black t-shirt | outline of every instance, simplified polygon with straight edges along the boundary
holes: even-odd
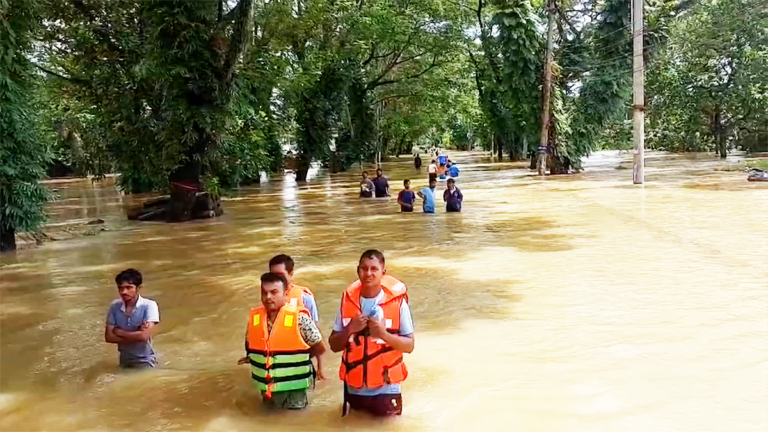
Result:
[[[386,178],[382,176],[383,177],[376,177],[373,181],[375,188],[375,197],[387,197],[388,182]]]

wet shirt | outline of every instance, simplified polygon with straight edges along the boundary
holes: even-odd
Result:
[[[424,188],[420,191],[423,196],[423,213],[435,213],[435,197],[434,190],[430,188]]]
[[[385,299],[386,295],[382,289],[376,298],[372,298],[360,297],[360,303],[362,314],[366,316],[374,316],[380,319],[383,319],[383,311],[378,305]],[[348,387],[349,393],[362,396],[374,396],[384,394],[399,394],[401,390],[400,384],[390,384],[376,388],[363,388],[359,389]],[[403,300],[400,309],[400,327],[398,333],[401,336],[411,336],[414,332],[414,327],[409,307],[407,301]],[[342,321],[341,306],[337,312],[333,327],[333,331],[340,332],[344,330],[344,324]]]
[[[388,188],[388,182],[385,177],[381,176],[374,179],[373,183],[375,187],[375,193],[376,197],[384,197],[388,196],[387,192]]]
[[[449,175],[452,177],[458,177],[459,175],[459,169],[456,165],[452,165],[449,169]]]
[[[131,332],[140,330],[141,326],[147,322],[159,323],[160,320],[158,304],[152,300],[139,296],[134,309],[130,315],[126,315],[124,302],[120,299],[114,300],[110,306],[106,320],[107,325],[112,325],[122,330]],[[157,362],[153,346],[152,338],[146,341],[124,342],[118,343],[119,359],[121,366],[132,366],[140,364],[148,364],[152,366],[156,366]]]
[[[374,186],[373,182],[367,179],[366,180],[362,180],[360,184],[361,191],[360,192],[360,197],[373,197]]]
[[[453,191],[446,189],[443,196],[445,202],[447,203],[446,210],[450,212],[457,212],[461,211],[461,207],[463,199],[463,196],[461,192],[458,188],[454,188]]]
[[[403,202],[410,205],[410,207],[402,206],[401,204],[401,211],[408,212],[413,211],[413,204],[415,200],[415,192],[409,189],[405,189],[400,191],[398,197],[398,202]]]

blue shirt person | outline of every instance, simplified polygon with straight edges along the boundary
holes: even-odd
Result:
[[[153,345],[152,338],[160,322],[159,311],[157,303],[140,295],[142,276],[138,270],[132,269],[127,269],[117,275],[115,280],[120,298],[112,302],[106,317],[105,342],[117,344],[119,353],[119,363],[121,367],[130,368],[152,368],[157,366],[157,360]]]
[[[435,213],[435,190],[437,182],[436,179],[430,179],[429,184],[429,188],[424,188],[417,193],[423,200],[423,213]]]
[[[459,177],[459,168],[454,164],[455,165],[451,165],[449,169],[449,176],[452,177]]]
[[[307,288],[294,284],[293,278],[295,262],[291,257],[285,254],[280,254],[273,257],[269,262],[269,272],[283,275],[287,279],[289,291],[295,288],[302,290],[311,291]],[[313,294],[309,294],[306,292],[302,292],[301,297],[303,305],[309,312],[312,319],[315,323],[319,322],[319,316],[317,304]]]

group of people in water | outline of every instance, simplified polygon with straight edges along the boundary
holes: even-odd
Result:
[[[332,352],[343,352],[338,376],[344,383],[342,416],[349,408],[378,416],[402,415],[401,384],[409,375],[402,356],[414,350],[414,327],[408,303],[407,288],[404,283],[387,274],[384,255],[376,250],[368,250],[361,255],[357,268],[358,279],[345,289],[328,342]],[[324,379],[323,358],[326,347],[317,325],[319,315],[314,295],[310,289],[293,283],[294,261],[290,256],[282,254],[271,258],[268,271],[260,277],[261,304],[250,309],[245,338],[245,356],[238,360],[239,365],[249,365],[253,385],[261,394],[265,406],[278,409],[304,409],[308,403],[308,394],[316,379]],[[128,269],[118,274],[115,279],[120,298],[111,303],[106,321],[105,341],[118,345],[120,367],[134,369],[158,367],[152,339],[160,322],[159,308],[156,302],[141,296],[142,276],[138,270]]]
[[[458,166],[445,156],[437,154],[428,168],[428,186],[418,191],[411,190],[411,179],[403,180],[404,189],[398,193],[398,203],[402,212],[413,212],[417,196],[423,200],[422,208],[424,213],[435,213],[436,201],[436,189],[438,178],[446,181],[446,188],[443,192],[443,199],[446,204],[446,212],[460,212],[463,200],[463,195],[461,191],[456,185],[456,180],[460,173]],[[376,172],[376,176],[372,181],[368,177],[368,172],[364,170],[360,184],[360,198],[385,198],[390,196],[390,188],[388,179],[384,175],[380,167]],[[419,172],[421,169],[421,156],[417,153],[414,158],[414,166]]]

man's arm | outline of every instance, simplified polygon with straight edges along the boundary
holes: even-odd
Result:
[[[147,341],[153,336],[156,331],[158,327],[158,323],[152,322],[147,322],[142,325],[140,330],[131,332],[116,328],[113,329],[113,333],[117,336],[123,341],[140,342]]]
[[[387,332],[383,322],[383,320],[378,320],[370,319],[368,322],[368,326],[371,331],[371,335],[380,339],[396,350],[403,353],[411,353],[413,350],[415,345],[414,334],[412,333],[408,335],[398,335]]]
[[[403,201],[402,200],[403,195],[402,192],[399,194],[398,195],[398,203],[399,205],[407,207],[411,205]]]
[[[118,343],[125,342],[126,340],[120,337],[115,335],[114,332],[115,326],[110,324],[107,324],[105,328],[105,342],[110,343]]]

